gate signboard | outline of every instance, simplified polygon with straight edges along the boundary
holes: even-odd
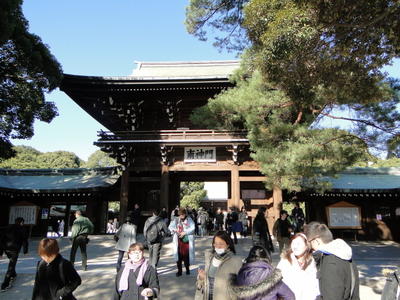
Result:
[[[216,147],[185,147],[184,150],[184,161],[187,162],[216,162]]]

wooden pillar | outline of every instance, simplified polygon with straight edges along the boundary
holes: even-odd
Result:
[[[71,225],[70,222],[71,206],[68,202],[66,205],[66,210],[64,220],[64,229],[63,236],[67,237],[68,235],[69,230]],[[46,228],[46,232],[47,234],[47,230]]]
[[[162,209],[163,207],[167,207],[166,208],[169,213],[169,173],[168,166],[163,164],[161,170],[160,192],[160,209]]]
[[[279,187],[275,186],[273,188],[273,209],[274,213],[275,221],[280,217],[280,212],[282,208],[282,200],[283,202],[282,195],[282,191]]]
[[[129,172],[128,170],[124,170],[121,177],[120,201],[120,220],[121,224],[124,222],[127,216],[128,203],[129,197]]]
[[[90,219],[93,224],[97,222],[97,220],[95,212],[97,211],[96,208],[96,204],[98,201],[98,195],[94,195],[91,197],[89,197],[86,203],[86,217],[88,217]]]
[[[231,170],[231,198],[229,203],[228,201],[228,207],[233,207],[231,206],[237,207],[239,210],[240,208],[241,201],[240,196],[240,189],[239,170],[238,168],[235,164]]]

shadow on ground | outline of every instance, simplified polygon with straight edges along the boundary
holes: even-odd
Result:
[[[74,293],[77,299],[93,300],[104,299],[112,299],[115,284],[114,282],[116,273],[115,268],[118,253],[115,249],[115,243],[110,235],[106,236],[91,236],[88,248],[88,271],[82,271],[79,249],[77,253],[75,266],[82,279],[82,284]],[[392,242],[351,242],[354,260],[358,265],[360,272],[360,299],[379,300],[385,280],[381,272],[383,268],[394,268],[400,264],[400,245]],[[162,300],[171,299],[189,300],[194,298],[196,277],[198,267],[204,267],[204,250],[211,247],[212,237],[196,238],[196,258],[195,263],[191,268],[191,274],[177,278],[175,274],[177,270],[172,254],[172,248],[171,237],[166,240],[162,250],[161,257],[158,269]],[[20,300],[31,299],[35,271],[38,258],[36,251],[39,239],[33,239],[30,244],[30,253],[26,256],[21,255],[17,265],[18,276],[12,289],[0,294],[0,299],[7,300],[12,299]],[[239,239],[236,249],[239,256],[245,259],[252,244],[251,239]],[[65,258],[69,259],[71,244],[68,238],[60,238],[61,253]],[[2,280],[9,260],[3,258],[0,262],[0,275]],[[279,262],[279,255],[276,251],[272,256],[274,266]],[[139,235],[138,240],[142,241],[143,237]],[[278,249],[277,244],[274,249]]]

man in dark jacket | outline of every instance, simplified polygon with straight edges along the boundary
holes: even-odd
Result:
[[[231,207],[233,208],[228,208],[228,212],[226,220],[226,231],[230,237],[233,232],[234,239],[234,243],[237,244],[238,242],[237,238],[237,234],[235,230],[233,230],[233,226],[238,220],[238,215],[235,209],[235,208]]]
[[[346,242],[341,239],[333,239],[332,233],[326,225],[318,222],[312,222],[305,226],[305,233],[312,248],[315,251],[313,255],[316,262],[319,277],[320,299],[325,300],[359,300],[359,276],[357,266],[352,261],[352,249]]]
[[[0,239],[0,259],[5,251],[5,253],[9,259],[9,263],[7,271],[3,282],[1,286],[1,290],[2,292],[10,288],[13,281],[17,275],[15,269],[21,247],[23,247],[23,253],[27,255],[28,249],[28,236],[27,231],[23,228],[24,223],[24,219],[20,217],[15,219],[15,224],[9,226],[6,230],[2,235]]]
[[[303,211],[301,207],[300,206],[299,202],[295,202],[295,206],[292,211],[291,214],[293,220],[295,224],[294,225],[294,230],[297,234],[297,232],[301,232],[303,229],[304,222],[305,220],[305,216]]]
[[[131,215],[132,221],[133,224],[137,226],[139,232],[139,227],[141,219],[141,210],[139,204],[135,203],[134,206],[134,210],[133,210]]]
[[[292,229],[291,225],[287,219],[288,215],[287,211],[283,210],[280,213],[280,217],[275,223],[273,227],[273,233],[276,238],[278,242],[280,254],[281,253],[286,249],[289,248]]]
[[[218,209],[215,217],[216,221],[216,229],[217,231],[221,231],[223,230],[224,216],[222,211],[219,207]]]
[[[149,253],[149,261],[151,265],[155,268],[157,267],[160,256],[161,249],[162,247],[162,243],[164,238],[169,232],[168,228],[162,217],[159,216],[160,212],[158,208],[152,210],[153,215],[147,219],[144,225],[144,229],[143,233],[145,238],[148,245]],[[149,240],[150,238],[147,232],[152,230],[157,230],[158,238],[154,241]]]

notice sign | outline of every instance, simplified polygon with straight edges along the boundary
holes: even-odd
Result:
[[[184,161],[187,162],[216,162],[216,147],[185,147],[184,150]]]
[[[14,224],[16,218],[21,217],[24,219],[24,224],[27,225],[34,225],[36,224],[37,206],[11,206],[10,209],[9,220],[9,224]]]
[[[338,206],[335,205],[327,207],[328,226],[331,228],[348,228],[357,229],[361,228],[361,211],[360,207],[356,206]]]

